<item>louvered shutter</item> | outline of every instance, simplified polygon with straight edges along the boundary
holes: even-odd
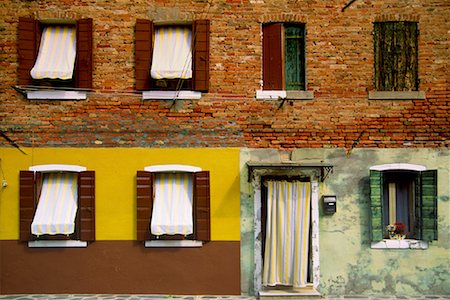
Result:
[[[136,215],[137,225],[136,223],[137,233],[137,240],[142,241],[151,240],[149,225],[150,225],[150,218],[152,213],[153,203],[153,175],[151,172],[141,171],[137,171],[137,201],[136,208],[137,210]]]
[[[139,19],[136,21],[135,32],[135,90],[150,90],[150,71],[152,58],[153,36],[153,24],[150,20]]]
[[[210,241],[210,180],[209,171],[203,171],[194,173],[194,187],[195,227],[195,239],[202,241]]]
[[[89,19],[81,19],[77,21],[76,29],[77,35],[76,41],[77,53],[75,66],[75,70],[76,88],[85,88],[87,89],[92,88],[92,68],[93,70],[92,61],[93,37],[93,23],[92,19],[88,18]]]
[[[21,241],[29,241],[31,238],[31,224],[33,220],[35,212],[36,205],[35,182],[34,171],[20,171],[19,203],[20,207],[20,224],[19,228],[20,232],[19,239]]]
[[[283,24],[279,23],[269,24],[263,26],[263,90],[283,90],[283,73],[282,44]]]
[[[420,191],[421,189],[420,210],[421,218],[419,222],[420,226],[419,239],[428,241],[437,240],[438,236],[437,235],[437,170],[430,170],[421,172],[420,177]]]
[[[383,173],[380,171],[370,170],[370,231],[371,241],[378,241],[383,239],[385,231],[383,219]]]
[[[35,62],[37,56],[38,46],[39,41],[37,38],[37,33],[39,25],[37,20],[31,18],[19,17],[18,39],[18,85],[29,85],[33,82],[30,73],[30,72]]]
[[[78,228],[80,240],[85,241],[95,241],[95,171],[85,171],[79,173],[78,182],[78,209],[80,217],[80,227]]]
[[[193,89],[196,91],[207,92],[209,88],[209,46],[210,24],[209,20],[198,20],[193,23],[193,66]]]

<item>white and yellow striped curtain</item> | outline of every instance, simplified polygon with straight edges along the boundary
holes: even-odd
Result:
[[[192,34],[190,29],[186,27],[162,27],[155,30],[155,37],[151,70],[151,77],[154,79],[173,79],[178,78],[187,79],[192,78],[192,51],[191,47],[192,39]]]
[[[155,176],[154,189],[154,198],[151,222],[151,233],[155,235],[161,235],[165,234],[172,235],[177,234],[188,235],[193,233],[193,179],[191,174],[187,173],[160,173]]]
[[[38,56],[34,65],[30,72],[33,79],[42,79],[46,78],[53,79],[60,79],[64,80],[71,79],[73,75],[76,53],[76,31],[75,27],[65,26],[48,26],[44,28],[41,39]]]
[[[268,186],[267,207],[267,216],[265,250],[263,274],[263,285],[267,286],[284,285],[296,287],[305,287],[307,282],[309,247],[310,209],[310,183],[297,181],[290,182],[286,181],[267,181]]]
[[[47,173],[44,176],[41,192],[37,208],[31,227],[32,234],[39,235],[48,234],[52,235],[57,234],[72,234],[75,230],[75,220],[77,209],[77,201],[78,197],[77,182],[78,177],[76,173]]]

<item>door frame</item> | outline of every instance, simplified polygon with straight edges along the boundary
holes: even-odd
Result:
[[[312,280],[313,288],[318,289],[320,275],[319,256],[319,180],[321,177],[321,168],[299,168],[289,169],[267,168],[261,168],[252,171],[251,182],[253,190],[254,212],[254,263],[255,267],[254,274],[254,285],[255,295],[264,290],[262,283],[263,265],[262,249],[263,249],[261,216],[262,208],[262,177],[269,176],[294,176],[309,177],[311,186],[311,246],[312,272],[311,276]]]

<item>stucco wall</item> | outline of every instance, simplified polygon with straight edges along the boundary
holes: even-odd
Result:
[[[450,158],[448,149],[354,149],[350,152],[340,149],[296,149],[290,155],[291,161],[303,163],[325,163],[333,166],[333,172],[329,174],[323,183],[319,185],[321,195],[337,195],[337,213],[330,215],[323,215],[321,202],[319,243],[320,261],[320,278],[319,289],[322,294],[335,295],[365,294],[370,295],[428,295],[437,294],[446,295],[450,294],[450,272],[447,267],[450,256],[450,241],[449,237],[450,217],[449,166]],[[438,169],[438,240],[431,243],[427,250],[393,249],[371,249],[369,237],[369,166],[386,163],[407,163],[423,165],[428,169]],[[242,218],[241,233],[241,252],[242,288],[245,293],[253,293],[254,237],[254,208],[252,188],[247,179],[246,161],[280,162],[289,158],[289,154],[268,150],[245,149],[241,153],[241,214]]]

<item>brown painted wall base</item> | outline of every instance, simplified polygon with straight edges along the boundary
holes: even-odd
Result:
[[[92,243],[86,248],[28,248],[26,243],[15,241],[0,241],[0,294],[35,293],[123,293],[132,294],[137,293],[144,294],[201,295],[240,295],[240,261],[239,242],[209,242],[201,248],[144,248],[143,244],[132,241],[99,241]]]

